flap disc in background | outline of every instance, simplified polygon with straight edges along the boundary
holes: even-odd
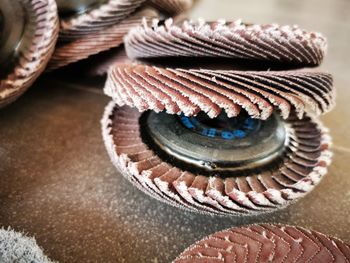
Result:
[[[334,93],[332,75],[305,67],[316,67],[322,62],[327,46],[326,40],[321,34],[307,31],[294,26],[244,24],[240,21],[226,22],[222,20],[211,22],[185,20],[177,23],[170,19],[165,21],[154,20],[132,29],[125,38],[126,51],[130,59],[135,59],[134,63],[113,65],[109,71],[104,92],[114,100],[106,108],[102,123],[104,141],[113,162],[125,177],[141,190],[159,200],[187,210],[218,215],[251,215],[274,211],[287,206],[311,191],[326,173],[332,154],[329,149],[331,141],[328,131],[316,117],[331,110],[334,105]]]
[[[93,0],[75,1],[59,0],[58,6],[60,17],[60,32],[58,42],[52,58],[47,69],[50,71],[87,58],[94,55],[98,58],[94,61],[102,60],[90,70],[91,73],[104,71],[105,63],[119,62],[112,59],[106,59],[103,53],[99,59],[98,54],[120,46],[123,42],[123,38],[131,28],[141,24],[142,20],[149,21],[160,16],[163,11],[165,16],[174,15],[181,11],[185,10],[191,6],[192,1],[175,0],[171,1],[121,0]],[[99,68],[100,63],[102,68]],[[111,52],[107,54],[110,56]]]
[[[57,8],[54,0],[45,0],[41,1],[27,0],[0,0],[0,59],[1,69],[0,92],[0,107],[7,105],[18,98],[31,85],[44,69],[54,49],[58,33],[58,27]]]

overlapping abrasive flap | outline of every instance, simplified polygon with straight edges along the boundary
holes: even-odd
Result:
[[[168,14],[170,14],[172,15],[181,13],[191,8],[193,1],[191,0],[150,0],[150,3],[154,5],[157,9],[162,11]]]
[[[18,56],[17,63],[11,72],[6,78],[0,80],[0,108],[14,101],[31,85],[44,69],[54,49],[58,34],[59,25],[58,27],[57,9],[55,1],[51,0],[39,1],[32,0],[28,1],[22,1],[27,14],[27,22],[25,36],[28,44]]]
[[[327,236],[321,233],[303,228],[285,225],[263,224],[257,224],[233,228],[218,232],[206,237],[192,245],[173,261],[174,263],[225,262],[325,262],[349,262],[350,258],[350,246],[339,239]]]
[[[48,66],[48,71],[53,70],[88,57],[97,53],[114,48],[122,44],[124,35],[133,27],[140,24],[143,18],[146,20],[158,17],[158,13],[155,9],[149,8],[145,8],[131,15],[122,21],[114,25],[89,35],[87,35],[69,42],[62,42],[58,44]]]
[[[145,0],[109,0],[104,4],[102,4],[96,7],[85,13],[76,15],[76,16],[65,18],[60,18],[60,26],[59,41],[70,40],[80,38],[84,36],[89,35],[100,30],[104,30],[106,27],[114,25],[124,19],[137,9]]]
[[[140,112],[129,107],[119,107],[112,101],[106,108],[102,123],[103,135],[106,147],[113,162],[121,171],[124,176],[141,190],[159,200],[181,208],[202,213],[225,215],[248,215],[266,212],[276,209],[282,208],[311,191],[314,187],[326,173],[332,155],[329,150],[330,144],[330,138],[326,129],[316,120],[307,116],[300,120],[294,116],[290,116],[286,121],[287,143],[280,166],[274,170],[267,170],[258,174],[252,174],[248,176],[238,176],[225,178],[195,174],[180,169],[160,159],[141,139],[139,123]]]
[[[150,23],[145,22],[141,25],[131,30],[129,34],[125,37],[125,42],[128,55],[132,58],[169,57],[221,57],[256,60],[272,61],[300,65],[319,65],[324,57],[327,46],[326,40],[320,33],[308,32],[296,26],[281,26],[274,24],[267,25],[245,24],[239,20],[232,22],[226,22],[222,20],[214,22],[206,22],[202,20],[194,21],[184,21],[178,24],[174,23],[172,19],[168,19],[164,23],[160,23],[155,19]]]
[[[178,114],[182,113],[188,116],[196,115],[200,111],[206,112],[211,118],[215,118],[223,110],[231,117],[237,116],[243,108],[253,118],[267,119],[274,110],[279,110],[283,118],[287,118],[294,111],[300,119],[306,111],[312,111],[318,114],[329,111],[334,106],[334,98],[332,82],[332,78],[330,74],[311,71],[292,70],[288,71],[245,71],[223,70],[189,69],[176,69],[155,67],[135,64],[120,64],[110,70],[105,87],[105,93],[110,96],[120,106],[127,105],[131,107],[136,107],[139,111],[152,110],[157,112],[164,111],[171,114]]]

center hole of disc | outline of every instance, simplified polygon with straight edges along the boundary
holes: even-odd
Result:
[[[16,58],[20,46],[23,41],[24,34],[27,14],[25,9],[21,2],[21,1],[4,0],[0,0],[0,66],[1,70],[0,75],[1,77],[6,76],[8,70],[12,69],[14,64],[16,63]]]

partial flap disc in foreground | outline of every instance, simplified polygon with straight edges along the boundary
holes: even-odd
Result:
[[[174,263],[217,262],[349,262],[350,258],[350,246],[337,238],[330,237],[318,232],[302,228],[285,225],[260,224],[233,228],[221,231],[204,238],[189,247],[178,257],[173,261]]]

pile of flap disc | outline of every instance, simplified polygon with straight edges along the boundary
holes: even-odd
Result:
[[[103,137],[109,154],[114,164],[128,180],[141,190],[157,199],[180,208],[203,213],[226,215],[249,215],[267,212],[285,207],[312,190],[326,173],[331,160],[330,139],[327,130],[316,117],[328,111],[334,106],[334,93],[332,75],[309,68],[318,66],[322,62],[327,46],[326,40],[321,34],[304,30],[296,26],[290,26],[246,24],[241,21],[228,22],[221,20],[213,22],[169,19],[164,21],[153,20],[131,29],[124,40],[127,55],[135,62],[115,65],[110,68],[104,91],[113,101],[106,107],[102,123]],[[170,151],[164,153],[145,137],[142,121],[145,115],[153,115],[149,111],[194,119],[202,113],[216,121],[223,113],[230,121],[244,114],[255,120],[259,120],[263,125],[275,115],[280,116],[285,135],[283,148],[272,165],[262,166],[257,169],[234,172],[203,173],[200,169],[188,169],[181,159],[181,151],[174,154]],[[221,145],[219,140],[214,146],[219,150]],[[180,135],[174,142],[184,140]]]

